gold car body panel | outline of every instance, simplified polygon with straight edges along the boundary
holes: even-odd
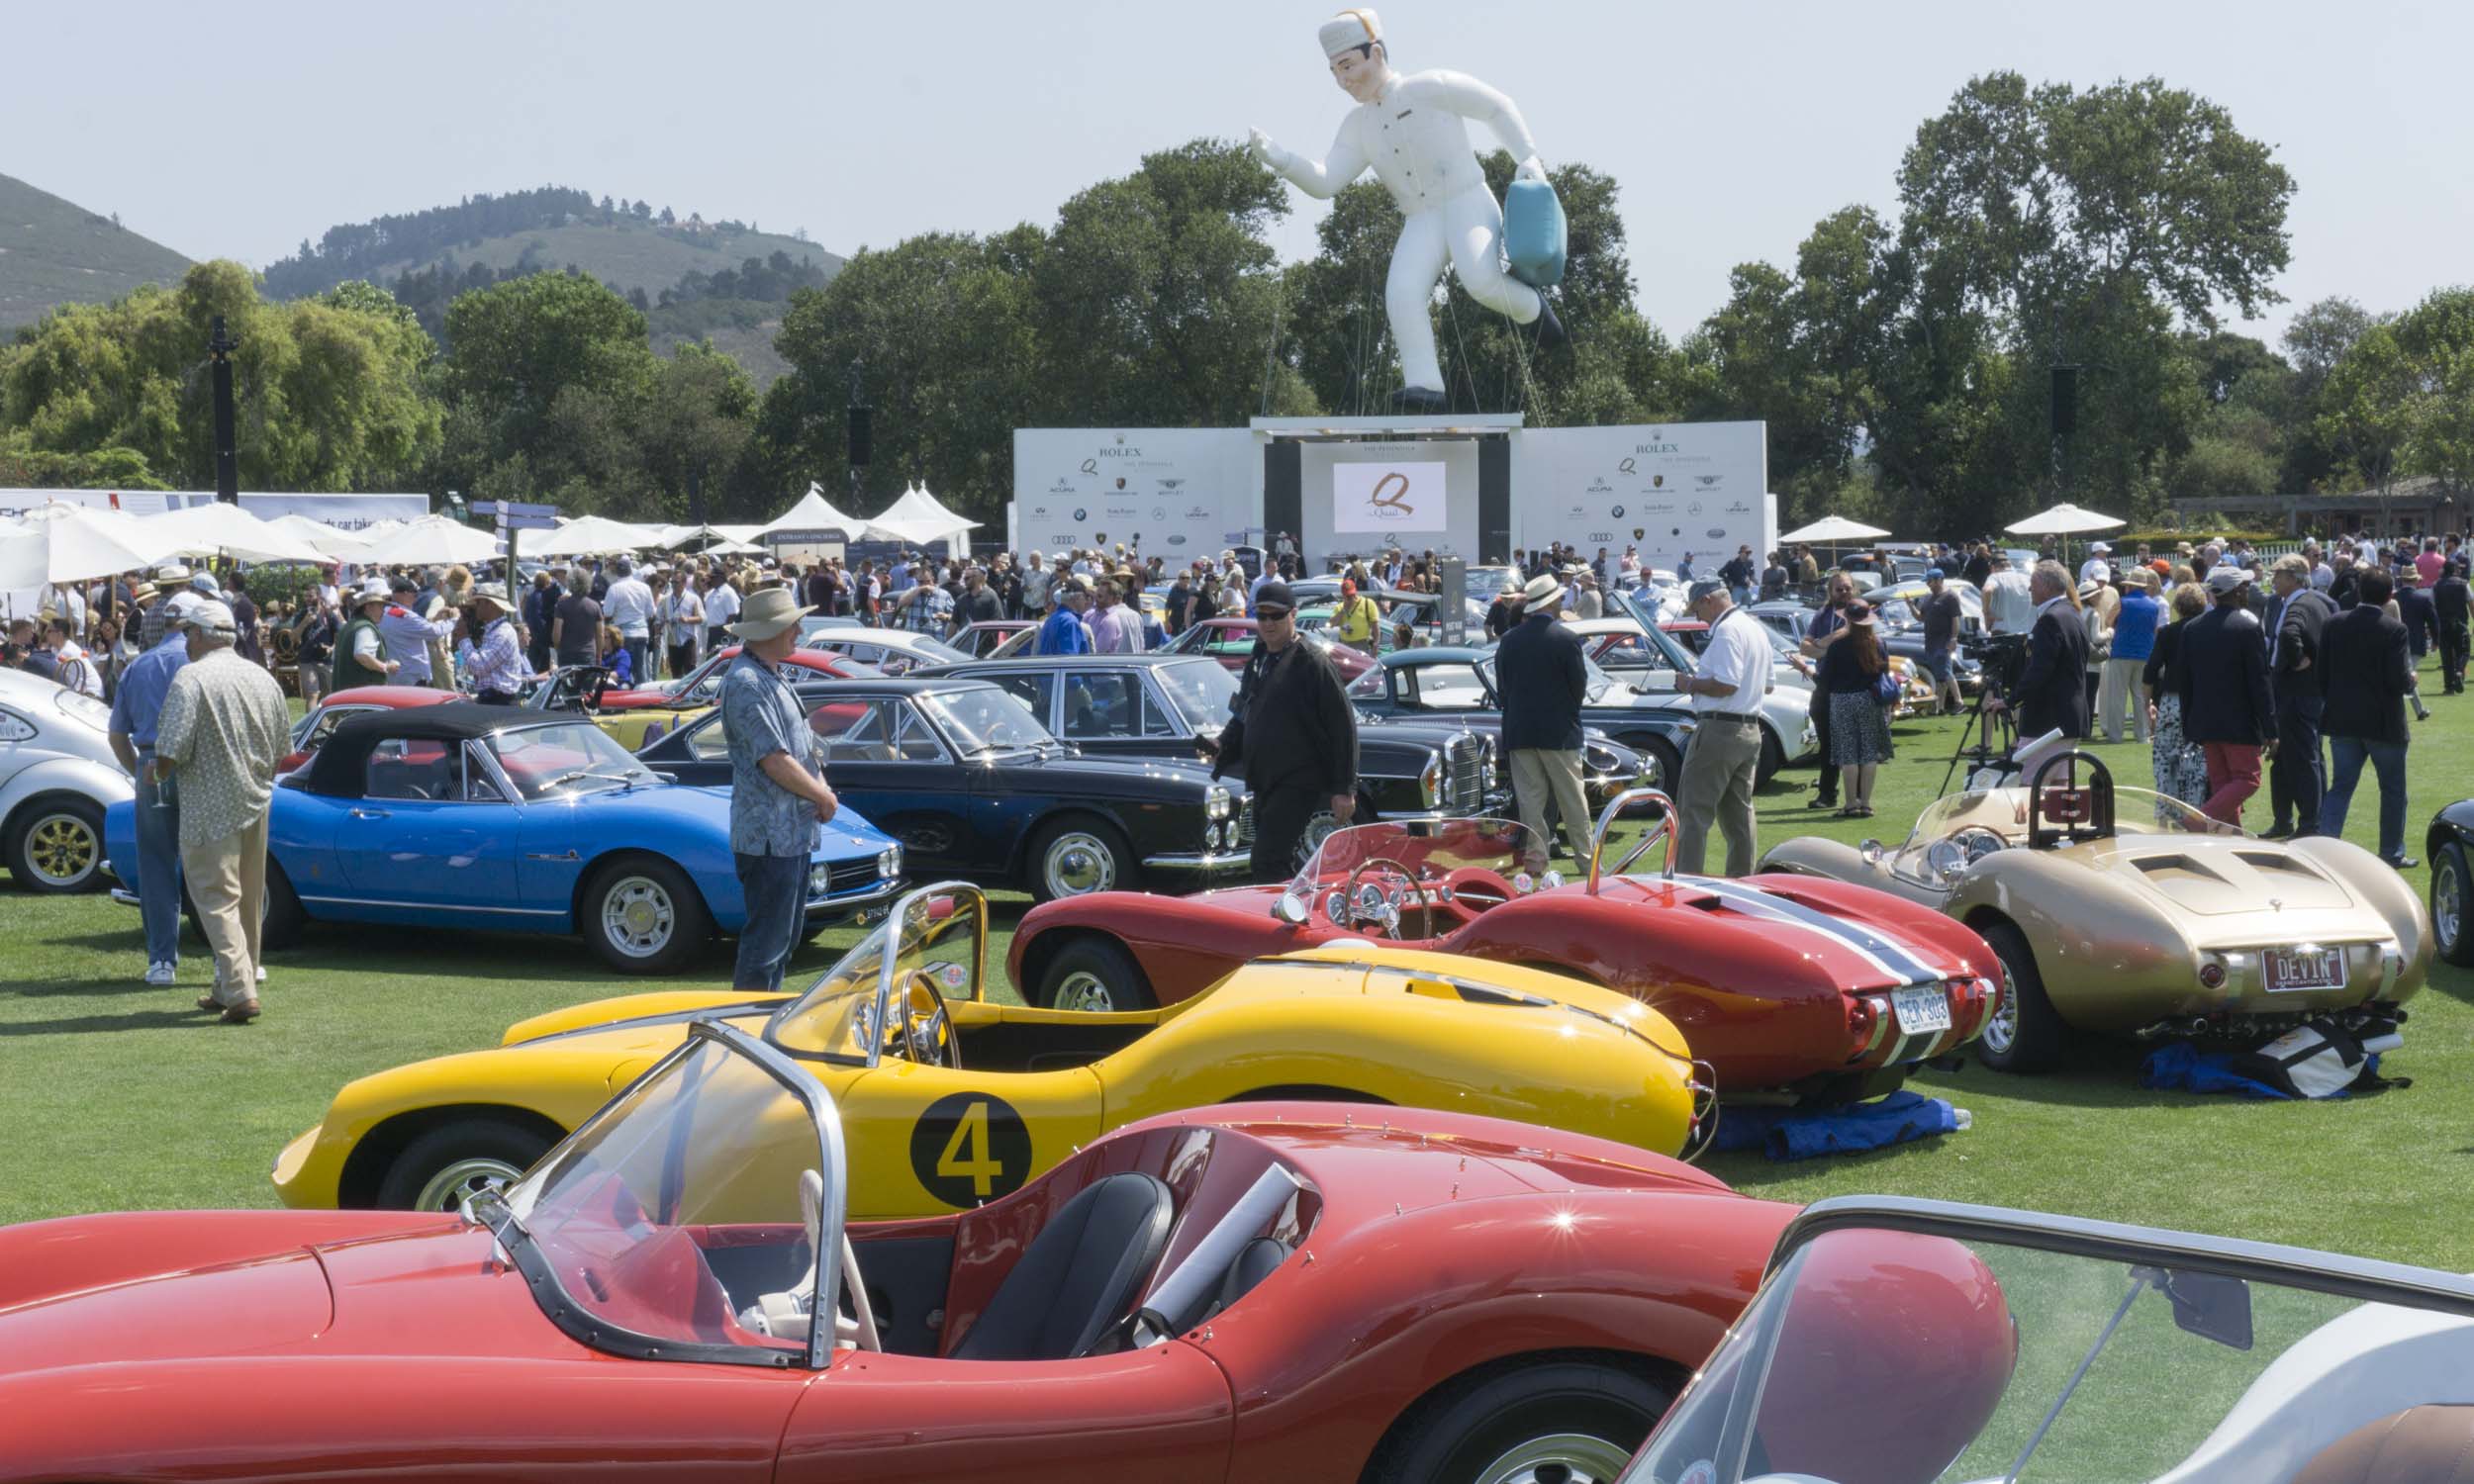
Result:
[[[1161,1010],[1100,1015],[956,999],[946,1001],[963,1067],[918,1066],[889,1055],[874,1068],[809,1057],[802,1062],[833,1090],[855,1153],[851,1189],[854,1220],[941,1215],[1010,1191],[1109,1129],[1160,1113],[1268,1092],[1320,1088],[1390,1103],[1484,1113],[1604,1137],[1672,1155],[1692,1136],[1693,1070],[1680,1032],[1640,1000],[1555,974],[1441,955],[1342,944],[1242,966],[1210,990]],[[520,1022],[500,1048],[421,1062],[361,1078],[339,1091],[323,1123],[286,1149],[275,1169],[278,1193],[288,1206],[334,1206],[350,1152],[390,1119],[447,1108],[517,1108],[570,1129],[684,1037],[690,1017],[752,1003],[743,991],[664,991],[576,1006]],[[1036,1052],[1043,1031],[1068,1044],[1113,1044],[1106,1054],[1031,1071],[973,1067],[972,1044],[1003,1036]],[[757,1033],[771,1003],[731,1019]]]

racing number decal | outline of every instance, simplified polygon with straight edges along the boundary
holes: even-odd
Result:
[[[913,1129],[908,1150],[915,1177],[930,1195],[951,1208],[969,1208],[1017,1190],[1030,1174],[1031,1140],[1020,1114],[1002,1099],[979,1091],[947,1095],[924,1110]]]

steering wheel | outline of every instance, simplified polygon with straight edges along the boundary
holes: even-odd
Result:
[[[2009,843],[1998,831],[1982,825],[1969,825],[1953,832],[1946,839],[1959,848],[1964,862],[1970,865],[1986,856],[2007,848]]]
[[[1443,905],[1462,923],[1470,922],[1488,908],[1513,899],[1518,894],[1501,874],[1488,868],[1472,866],[1459,868],[1447,874],[1441,884],[1443,889],[1437,893]],[[1468,898],[1473,895],[1476,898],[1474,905]]]
[[[904,992],[902,1029],[906,1059],[914,1065],[960,1068],[958,1042],[944,998],[924,968],[910,974]]]
[[[1420,909],[1432,907],[1433,898],[1414,873],[1404,865],[1389,858],[1375,857],[1363,862],[1351,872],[1342,886],[1343,899],[1350,913],[1349,928],[1380,927],[1386,938],[1399,939],[1400,912],[1396,909],[1385,917],[1361,911],[1358,905],[1359,881],[1369,872],[1380,868],[1399,878],[1407,893],[1415,898]]]

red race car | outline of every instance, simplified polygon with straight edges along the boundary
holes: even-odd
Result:
[[[467,698],[457,692],[419,686],[382,685],[350,688],[330,693],[322,698],[318,706],[293,725],[290,737],[292,751],[278,765],[278,774],[289,773],[303,766],[337,724],[349,717],[376,710],[419,707]]]
[[[684,708],[708,706],[717,702],[723,670],[740,654],[740,646],[733,644],[714,653],[685,678],[627,689],[605,689],[594,703],[594,710],[605,712],[657,706]],[[834,679],[876,675],[875,668],[826,650],[794,649],[783,663],[814,674],[791,679]]]
[[[1712,1063],[1722,1098],[1783,1090],[1815,1105],[1858,1100],[1893,1090],[1919,1063],[1950,1055],[1978,1037],[2001,989],[1998,960],[1970,928],[1884,892],[1788,873],[1742,879],[1672,876],[1671,811],[1601,876],[1611,822],[1633,803],[1665,804],[1665,795],[1639,788],[1617,796],[1599,820],[1585,880],[1564,882],[1523,825],[1495,818],[1380,822],[1335,831],[1289,884],[1231,887],[1181,897],[1110,891],[1044,904],[1023,915],[1011,943],[1008,970],[1031,1003],[1075,1010],[1128,1010],[1186,999],[1247,961],[1350,937],[1551,969],[1617,989],[1655,1005],[1684,1033],[1694,1057]],[[1663,836],[1668,856],[1664,875],[1620,873]]]
[[[1203,655],[1217,660],[1225,669],[1241,671],[1254,648],[1257,621],[1250,617],[1211,617],[1192,624],[1162,646],[1159,652]],[[1344,683],[1356,678],[1375,666],[1373,657],[1320,633],[1300,631],[1300,639],[1326,655]]]
[[[0,1231],[0,1481],[145,1478],[605,1479],[618,1471],[665,1481],[1084,1484],[1088,1479],[1476,1482],[1613,1476],[1743,1307],[1792,1208],[1741,1196],[1685,1164],[1621,1145],[1463,1114],[1284,1101],[1174,1113],[1116,1131],[1009,1196],[941,1219],[848,1225],[843,1132],[824,1085],[778,1049],[722,1022],[706,1021],[512,1187],[482,1186],[454,1216],[384,1212],[170,1212],[64,1219]],[[966,1162],[1024,1134],[964,1094],[920,1123],[909,1159]]]

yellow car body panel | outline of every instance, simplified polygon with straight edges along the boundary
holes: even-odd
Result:
[[[685,720],[701,716],[712,707],[702,704],[688,707],[649,706],[595,714],[592,719],[597,726],[627,750],[633,752],[673,730]]]
[[[956,998],[945,1002],[962,1067],[916,1065],[889,1053],[874,1067],[805,1055],[801,1063],[832,1091],[852,1151],[851,1219],[878,1220],[940,1215],[1003,1195],[1108,1130],[1163,1112],[1265,1094],[1317,1095],[1488,1114],[1603,1137],[1672,1155],[1687,1148],[1695,1130],[1695,1073],[1679,1031],[1651,1007],[1608,989],[1518,967],[1364,945],[1336,945],[1243,966],[1209,990],[1164,1009],[1099,1015]],[[780,1000],[727,991],[667,991],[581,1005],[522,1022],[503,1046],[385,1070],[345,1086],[320,1126],[286,1149],[274,1172],[279,1196],[294,1207],[368,1203],[403,1128],[435,1128],[443,1118],[504,1114],[569,1131],[684,1037],[689,1018],[720,1011],[754,1034]]]

